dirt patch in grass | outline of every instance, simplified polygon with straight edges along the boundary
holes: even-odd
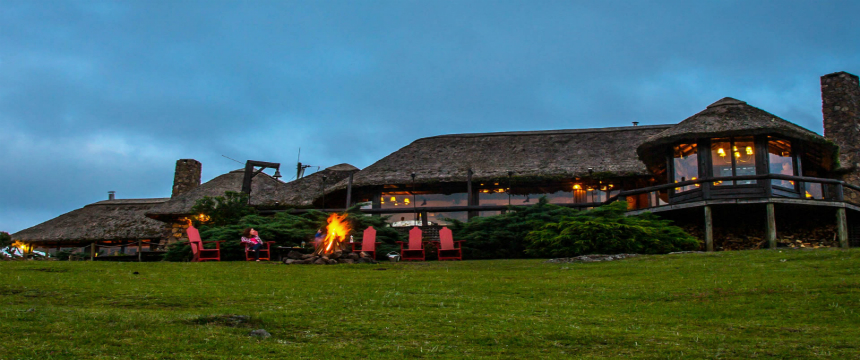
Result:
[[[29,298],[50,297],[57,295],[55,292],[49,292],[36,289],[20,288],[0,288],[0,295],[18,295]]]
[[[29,271],[38,271],[42,272],[59,273],[64,273],[69,271],[68,269],[52,268],[34,268],[32,269],[22,269],[20,270]]]
[[[260,323],[249,316],[245,315],[229,314],[220,314],[216,315],[201,315],[185,321],[186,323],[194,325],[210,325],[243,328],[257,327]]]

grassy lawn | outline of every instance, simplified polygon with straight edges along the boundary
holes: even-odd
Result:
[[[551,264],[538,260],[511,260],[320,266],[233,262],[214,263],[0,262],[0,359],[169,359],[362,358],[381,359],[428,358],[605,358],[614,357],[659,358],[857,358],[860,353],[860,250],[818,250],[750,251],[640,257],[608,263]],[[265,328],[273,337],[263,340],[247,337],[249,330]],[[248,315],[249,320],[236,326],[222,315]]]

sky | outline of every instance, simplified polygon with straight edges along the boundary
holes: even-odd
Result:
[[[859,1],[503,1],[261,1],[31,1],[0,0],[0,205],[0,231],[15,232],[108,197],[107,191],[117,191],[117,198],[170,197],[176,159],[195,158],[203,163],[203,182],[244,165],[229,159],[280,162],[285,180],[292,180],[297,159],[314,166],[308,172],[345,162],[363,168],[421,137],[456,133],[566,129],[677,123],[725,96],[737,98],[821,134],[822,128],[819,77],[840,70],[860,75],[860,27],[854,25],[860,6]]]

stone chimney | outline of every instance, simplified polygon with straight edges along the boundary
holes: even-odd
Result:
[[[844,72],[829,74],[821,77],[822,105],[824,128],[824,136],[839,147],[839,156],[840,168],[842,172],[841,180],[860,186],[860,83],[857,76]],[[859,196],[854,191],[848,191],[845,196],[850,200],[860,200],[860,199],[851,199]]]
[[[115,191],[108,191],[108,200],[115,200]]]
[[[199,161],[192,159],[181,159],[176,162],[174,181],[171,197],[175,197],[191,190],[200,185],[201,181],[201,173],[202,165]]]

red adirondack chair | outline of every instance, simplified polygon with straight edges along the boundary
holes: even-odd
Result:
[[[268,242],[264,242],[263,246],[260,248],[259,253],[260,253],[259,260],[270,261],[271,255],[271,245],[275,243],[273,240]],[[250,244],[244,242],[246,261],[250,261],[257,260],[250,257],[253,250],[250,250]]]
[[[202,241],[198,230],[192,226],[188,227],[187,232],[193,255],[192,262],[215,261],[220,261],[220,242],[224,241]],[[216,243],[216,249],[207,249],[203,247],[203,243]]]
[[[425,261],[425,251],[423,247],[422,232],[417,226],[409,231],[408,249],[404,249],[404,242],[398,241],[401,246],[401,260],[408,261]]]
[[[372,259],[376,259],[376,255],[375,246],[382,243],[376,241],[376,235],[377,231],[371,226],[366,229],[363,233],[362,242],[360,243],[351,243],[352,247],[351,252],[357,253],[364,252],[369,254]],[[356,249],[357,244],[361,248]]]
[[[438,256],[438,260],[462,260],[462,244],[465,240],[454,241],[452,231],[446,227],[443,227],[439,232],[439,245],[437,246]]]

